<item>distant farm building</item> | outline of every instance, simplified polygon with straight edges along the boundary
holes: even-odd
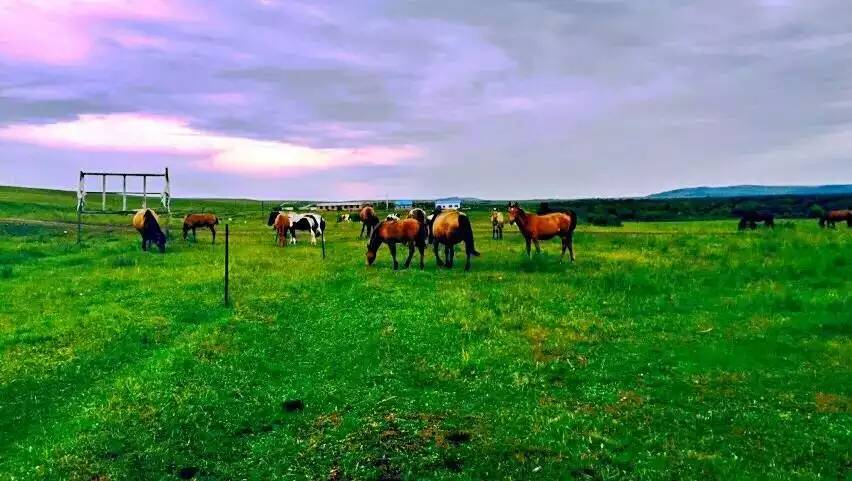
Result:
[[[411,200],[404,199],[402,200],[397,200],[394,202],[395,208],[400,209],[411,209],[413,206],[413,201]]]
[[[347,201],[345,202],[322,202],[316,204],[316,209],[322,211],[355,211],[360,209],[366,203],[359,201]]]
[[[435,201],[435,207],[443,209],[460,209],[462,202],[460,198],[456,197],[450,197],[452,198],[439,199]]]

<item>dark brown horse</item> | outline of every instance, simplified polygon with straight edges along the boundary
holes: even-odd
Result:
[[[741,218],[738,227],[739,230],[750,229],[756,229],[758,222],[764,222],[765,226],[770,228],[774,228],[774,215],[770,212],[766,211],[744,210],[734,210],[733,213]]]
[[[573,234],[577,224],[577,216],[573,211],[557,212],[542,215],[528,214],[516,202],[509,205],[508,216],[510,224],[517,224],[526,242],[526,251],[529,257],[531,253],[531,243],[535,244],[537,254],[541,252],[540,241],[547,240],[557,236],[561,238],[562,248],[560,262],[563,258],[567,249],[572,263],[575,259],[573,248]]]
[[[825,212],[820,216],[819,223],[820,227],[825,228],[825,227],[836,228],[836,222],[841,222],[846,221],[848,227],[852,228],[852,210],[847,209],[843,210],[834,210]]]
[[[382,243],[387,244],[393,260],[394,271],[398,269],[399,265],[396,258],[396,244],[401,243],[408,244],[409,253],[404,265],[404,269],[409,267],[414,254],[415,247],[419,250],[420,258],[420,269],[424,269],[424,256],[427,234],[425,225],[414,218],[395,221],[384,221],[380,223],[372,230],[366,253],[367,265],[372,265],[376,258],[377,252]]]
[[[147,252],[152,242],[156,244],[161,253],[165,252],[166,237],[160,228],[158,216],[153,210],[146,208],[137,211],[132,219],[132,225],[140,234],[142,238],[142,250]]]
[[[466,215],[455,210],[436,212],[432,220],[429,235],[432,242],[437,266],[442,267],[452,268],[456,244],[464,242],[466,255],[465,271],[469,271],[471,267],[471,256],[480,256],[480,253],[475,250],[473,233],[470,221]],[[439,244],[444,244],[446,263],[439,256]]]
[[[186,240],[188,236],[188,233],[191,229],[194,241],[196,238],[196,228],[209,228],[212,234],[212,243],[215,243],[216,231],[215,226],[219,224],[219,220],[217,216],[211,213],[205,213],[201,214],[189,214],[184,217],[183,224],[183,239]]]
[[[362,224],[362,228],[359,235],[359,239],[364,237],[366,231],[366,238],[370,238],[372,230],[379,224],[380,220],[376,214],[374,208],[368,205],[362,208],[359,213],[359,217]]]
[[[276,232],[278,241],[278,245],[281,247],[285,247],[287,243],[287,233],[292,227],[290,218],[287,214],[279,213],[273,222],[273,227]]]

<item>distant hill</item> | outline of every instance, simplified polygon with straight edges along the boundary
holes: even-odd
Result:
[[[793,195],[852,195],[852,185],[846,184],[839,185],[805,186],[779,186],[745,185],[718,187],[698,187],[677,189],[649,195],[647,198],[656,199],[712,198],[739,197],[766,196]]]

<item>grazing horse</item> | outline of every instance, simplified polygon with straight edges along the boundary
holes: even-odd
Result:
[[[743,210],[734,210],[733,214],[740,216],[741,220],[738,224],[738,230],[743,230],[747,228],[752,229],[756,229],[758,222],[764,222],[766,227],[773,228],[774,226],[774,216],[771,212],[765,211]]]
[[[568,250],[571,262],[575,261],[573,246],[573,234],[577,224],[577,216],[573,211],[563,212],[556,212],[542,215],[528,214],[516,202],[509,205],[508,217],[510,224],[517,224],[526,242],[526,249],[528,256],[531,256],[531,243],[535,244],[537,254],[541,252],[540,245],[540,240],[547,240],[557,236],[561,238],[562,248],[560,263],[564,257],[565,251]]]
[[[140,234],[142,238],[142,250],[147,252],[152,242],[156,244],[161,253],[165,252],[166,237],[160,228],[158,216],[153,210],[146,208],[136,211],[132,219],[132,225]]]
[[[273,222],[273,227],[277,233],[278,245],[281,247],[285,247],[287,243],[287,233],[291,227],[291,221],[288,215],[283,213],[279,213]]]
[[[311,236],[311,245],[316,245],[316,236],[323,236],[326,226],[325,220],[318,214],[309,213],[307,214],[297,214],[290,216],[291,225],[289,231],[291,236],[290,243],[292,244],[296,244],[296,231],[308,231]]]
[[[834,210],[823,213],[820,217],[819,222],[820,227],[825,228],[825,227],[836,228],[836,222],[847,221],[847,227],[852,228],[852,210],[847,209],[843,210]]]
[[[414,254],[414,247],[418,249],[420,256],[420,269],[424,269],[424,256],[427,234],[425,225],[415,219],[406,219],[398,221],[383,221],[372,231],[367,248],[366,258],[368,266],[373,264],[376,258],[377,252],[382,243],[387,244],[393,260],[394,271],[399,267],[396,257],[396,243],[407,243],[410,252],[404,264],[404,269],[409,267]]]
[[[492,234],[492,239],[494,240],[503,239],[504,220],[502,212],[499,212],[496,208],[491,212]]]
[[[207,213],[203,214],[189,214],[184,217],[183,224],[183,239],[187,240],[188,233],[191,229],[194,241],[196,238],[196,229],[200,227],[203,228],[209,228],[212,234],[212,243],[215,243],[216,231],[215,226],[219,224],[219,220],[217,216],[211,213]]]
[[[350,218],[348,213],[340,213],[337,217],[337,221],[338,223],[343,222],[350,222]]]
[[[373,207],[368,205],[362,208],[359,213],[359,217],[362,224],[362,228],[358,239],[365,237],[364,236],[366,230],[366,237],[369,238],[373,229],[379,224],[380,220],[377,216]]]
[[[436,263],[440,267],[452,268],[456,244],[464,241],[466,256],[465,272],[471,269],[471,256],[481,256],[475,249],[472,227],[469,219],[466,215],[455,210],[443,212],[436,212],[432,220],[429,236],[432,240]],[[446,263],[442,261],[439,255],[439,244],[444,244]]]

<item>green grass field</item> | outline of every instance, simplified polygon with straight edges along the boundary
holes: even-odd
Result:
[[[232,219],[232,307],[222,307],[223,244],[210,245],[208,232],[200,232],[197,244],[180,241],[176,217],[166,255],[140,252],[138,235],[124,227],[86,226],[83,247],[76,246],[73,225],[0,221],[0,480],[103,480],[440,479],[721,479],[850,479],[852,471],[852,299],[852,229],[820,230],[814,221],[781,221],[775,231],[735,232],[736,221],[628,224],[621,228],[577,228],[575,265],[558,263],[558,240],[546,244],[544,254],[527,261],[517,229],[508,225],[504,241],[492,241],[485,212],[472,214],[481,258],[474,259],[472,272],[437,270],[430,252],[425,270],[392,271],[386,247],[373,268],[366,268],[357,225],[329,223],[325,262],[316,246],[276,247],[262,212],[213,201],[204,205]],[[5,188],[0,191],[0,217],[51,221],[73,219],[73,195]],[[130,217],[92,216],[91,222],[126,226]]]

